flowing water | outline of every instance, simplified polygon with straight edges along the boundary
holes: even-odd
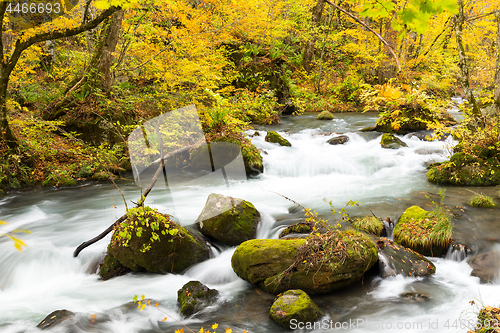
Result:
[[[53,332],[172,332],[183,327],[174,320],[181,321],[195,331],[219,322],[219,332],[230,326],[234,332],[287,332],[267,317],[273,297],[237,277],[231,267],[230,260],[235,248],[223,248],[211,259],[192,267],[182,274],[130,274],[101,282],[95,273],[99,261],[103,258],[110,236],[87,248],[76,259],[71,255],[78,245],[100,233],[126,210],[120,194],[110,183],[87,183],[73,188],[41,188],[15,192],[0,198],[0,220],[10,223],[0,229],[1,234],[21,228],[30,230],[31,234],[18,234],[28,246],[19,253],[8,238],[0,237],[0,332],[37,332],[36,325],[54,310],[65,309],[77,313],[73,320],[54,328]],[[301,219],[301,214],[287,197],[314,209],[327,218],[333,219],[327,200],[340,210],[348,200],[358,200],[361,206],[347,209],[353,215],[374,214],[396,220],[404,209],[414,204],[430,209],[432,200],[439,202],[438,190],[443,188],[426,183],[425,171],[429,163],[446,160],[453,141],[422,141],[412,135],[400,136],[410,147],[396,150],[382,149],[379,144],[381,133],[357,132],[361,128],[375,124],[376,114],[339,114],[334,121],[318,121],[315,114],[284,118],[279,126],[256,128],[260,135],[252,137],[252,142],[264,151],[265,173],[255,178],[231,184],[230,188],[222,187],[190,186],[177,193],[174,203],[164,189],[157,187],[147,198],[148,205],[175,216],[182,225],[192,224],[201,211],[209,192],[225,193],[251,201],[263,215],[257,237],[262,238],[276,238],[284,227]],[[336,293],[313,297],[325,315],[317,326],[305,331],[395,332],[465,332],[473,320],[479,304],[496,305],[500,302],[500,287],[496,284],[480,284],[478,278],[470,276],[471,269],[459,254],[450,252],[448,259],[432,258],[438,272],[430,278],[389,277],[385,279],[368,277],[357,285]],[[448,187],[444,202],[455,214],[456,238],[475,252],[486,249],[500,250],[490,241],[500,237],[499,209],[480,210],[466,204],[473,191],[494,195],[494,189]],[[179,316],[176,304],[177,290],[190,280],[198,280],[220,292],[221,297],[218,302],[193,318],[184,319]],[[279,132],[291,142],[292,147],[281,147],[264,141],[265,131],[271,128]],[[119,181],[119,185],[129,203],[139,197],[139,190],[132,179]],[[134,295],[142,295],[160,303],[158,307],[150,306],[140,312],[132,302]],[[336,133],[346,134],[350,140],[344,145],[332,146],[325,142]],[[401,297],[406,291],[427,295],[426,299],[413,299]]]

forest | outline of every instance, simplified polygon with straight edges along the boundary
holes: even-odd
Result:
[[[53,272],[78,270],[76,285],[106,283],[119,295],[102,304],[97,291],[89,292],[96,306],[75,306],[75,313],[62,309],[80,302],[79,293],[65,285],[74,299],[62,305],[60,295],[51,299],[59,308],[48,306],[39,290],[32,292],[34,305],[27,325],[14,304],[11,317],[0,317],[0,327],[21,332],[50,328],[71,317],[77,331],[119,331],[124,322],[135,322],[132,331],[161,332],[216,331],[220,322],[227,332],[275,332],[301,322],[318,323],[319,317],[334,321],[311,329],[319,332],[358,317],[367,332],[385,330],[365,325],[381,314],[363,307],[377,294],[390,310],[399,306],[386,300],[392,296],[425,304],[427,313],[433,313],[441,294],[444,304],[469,303],[478,308],[465,323],[449,308],[424,322],[414,317],[416,303],[409,304],[400,314],[425,325],[414,332],[434,331],[430,319],[440,320],[438,326],[486,333],[499,313],[500,231],[498,223],[500,172],[500,2],[489,0],[185,0],[0,0],[0,227],[0,246],[6,254],[0,261],[0,276],[0,298],[17,295],[16,277],[30,275],[28,263],[45,260]],[[203,168],[205,152],[198,141],[202,139],[210,156],[208,173],[218,168],[213,156],[218,147],[240,151],[243,177],[232,185],[243,199],[235,199],[218,185],[202,195],[187,185],[175,192],[164,161],[174,155],[175,169],[187,177]],[[470,286],[483,286],[490,297],[474,302],[475,293],[451,297],[444,271],[465,271]],[[148,273],[172,273],[175,298],[179,289],[178,309],[170,294],[155,294],[161,280]],[[354,291],[346,296],[353,310],[339,309],[342,288],[366,288],[370,287],[360,304]],[[142,169],[161,163],[144,182],[137,170],[139,157],[151,159]],[[152,124],[159,119],[165,120],[160,137],[151,138]],[[402,287],[401,293],[386,297],[385,282]],[[162,168],[169,199],[161,196],[164,188],[156,183]],[[44,239],[54,244],[38,249],[52,254],[42,257],[34,253]],[[420,290],[413,284],[434,274],[433,281]],[[60,278],[58,273],[47,273],[47,287]],[[192,116],[200,131],[182,122]],[[230,219],[216,209],[222,205],[233,214]],[[122,295],[122,288],[111,283],[123,283],[133,292]],[[287,307],[286,296],[305,311]],[[127,300],[139,307],[135,313],[127,307]],[[134,278],[141,279],[140,288],[131,287]],[[113,231],[110,241],[95,244]],[[133,137],[146,141],[134,147]],[[410,280],[389,280],[399,274]],[[266,313],[253,312],[254,303]],[[228,189],[228,178],[223,165],[222,172]],[[216,315],[210,308],[225,309]],[[157,259],[158,252],[171,254]]]

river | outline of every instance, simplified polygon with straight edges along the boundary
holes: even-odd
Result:
[[[89,183],[70,188],[39,188],[17,191],[0,197],[0,219],[9,223],[0,229],[2,233],[18,229],[29,229],[32,234],[17,234],[28,246],[21,252],[17,251],[10,240],[0,237],[0,332],[38,332],[36,325],[54,310],[65,309],[77,313],[73,320],[54,328],[52,332],[173,332],[182,327],[174,319],[181,321],[195,331],[219,323],[218,333],[229,327],[235,332],[287,332],[269,319],[267,312],[274,298],[237,277],[231,267],[230,260],[235,248],[223,248],[214,258],[194,266],[179,275],[130,274],[102,282],[94,272],[106,249],[110,236],[87,248],[76,259],[71,255],[78,245],[100,233],[124,213],[125,208],[120,194],[111,183]],[[375,124],[376,114],[361,114],[338,114],[333,121],[318,121],[315,114],[284,118],[279,126],[257,128],[261,135],[252,137],[252,142],[264,151],[265,172],[257,177],[231,184],[230,188],[185,187],[176,197],[175,206],[164,190],[155,188],[146,201],[149,205],[177,217],[182,226],[192,224],[201,211],[209,192],[226,193],[249,200],[263,215],[258,231],[258,238],[277,238],[283,227],[300,219],[301,214],[285,196],[314,209],[327,218],[333,219],[326,198],[339,210],[350,200],[359,201],[361,206],[347,209],[353,215],[369,215],[371,210],[378,216],[397,219],[406,208],[414,204],[430,209],[432,200],[439,202],[438,189],[446,189],[445,205],[455,210],[456,237],[476,251],[488,248],[499,251],[499,247],[483,239],[500,236],[499,209],[482,210],[467,206],[467,200],[475,191],[494,196],[495,188],[440,187],[427,183],[425,175],[427,163],[445,160],[454,142],[423,141],[409,135],[400,136],[410,147],[397,150],[380,148],[380,133],[358,132],[361,128]],[[391,277],[384,279],[376,277],[368,278],[353,287],[332,294],[312,297],[325,314],[319,327],[300,331],[325,332],[445,332],[467,332],[466,326],[473,322],[480,305],[498,305],[500,300],[499,284],[480,284],[478,278],[470,276],[471,269],[466,262],[442,258],[431,258],[437,268],[436,274],[428,278]],[[190,280],[198,280],[220,292],[221,296],[218,302],[193,318],[180,318],[176,304],[177,290]],[[131,176],[117,182],[128,201],[139,199],[139,190]],[[292,147],[281,147],[264,141],[265,131],[272,128],[291,141]],[[159,302],[159,307],[149,306],[140,312],[132,302],[134,295],[141,295]],[[343,145],[331,146],[325,141],[336,135],[330,132],[347,134],[350,141]],[[420,302],[400,297],[403,292],[417,292],[430,296],[426,302]]]

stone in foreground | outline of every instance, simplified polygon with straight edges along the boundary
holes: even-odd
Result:
[[[269,293],[277,294],[290,289],[301,289],[308,293],[315,294],[326,293],[344,288],[360,280],[364,273],[374,265],[378,259],[376,246],[368,236],[353,230],[344,231],[312,236],[305,239],[265,239],[251,240],[243,243],[237,248],[232,257],[232,266],[237,275],[250,282],[256,284]]]
[[[213,303],[217,298],[219,294],[217,290],[209,288],[198,281],[190,281],[183,286],[178,292],[178,296],[177,300],[180,310],[181,314],[186,317],[192,315]]]
[[[323,315],[319,308],[304,291],[299,289],[297,290],[288,290],[276,299],[271,307],[269,314],[274,321],[286,328],[293,329],[297,327],[298,323],[302,323],[313,322]]]
[[[242,199],[234,198],[220,194],[211,193],[208,198],[205,206],[196,221],[198,228],[203,235],[227,245],[233,246],[238,245],[247,240],[255,238],[258,225],[261,219],[260,214],[254,206],[249,202]]]

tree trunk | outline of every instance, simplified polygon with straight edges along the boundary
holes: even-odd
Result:
[[[311,68],[311,63],[314,55],[316,38],[316,34],[314,32],[313,36],[306,44],[303,57],[303,66],[308,72]],[[314,25],[317,26],[320,24],[323,10],[325,5],[325,0],[317,0],[317,4],[313,7],[313,11],[312,20]]]
[[[10,127],[8,119],[7,98],[7,90],[10,72],[2,62],[0,72],[0,127],[1,139],[11,148],[16,148],[18,144],[15,136]]]
[[[454,16],[455,30],[456,39],[457,47],[459,58],[459,66],[461,73],[460,79],[464,92],[464,96],[467,101],[471,104],[472,108],[472,114],[478,118],[481,114],[478,104],[476,100],[470,87],[469,78],[469,69],[462,38],[463,27],[465,20],[464,8],[464,4],[463,0],[458,0],[459,13]]]
[[[95,47],[93,56],[90,65],[88,78],[87,80],[88,84],[95,88],[99,88],[107,92],[110,91],[113,80],[111,72],[111,68],[113,63],[113,53],[115,52],[118,41],[124,14],[124,10],[119,10],[110,17],[106,19],[101,29],[98,43]]]
[[[497,13],[496,16],[497,29],[496,42],[496,67],[494,81],[495,90],[494,91],[494,101],[497,107],[497,109],[500,109],[500,13]]]

